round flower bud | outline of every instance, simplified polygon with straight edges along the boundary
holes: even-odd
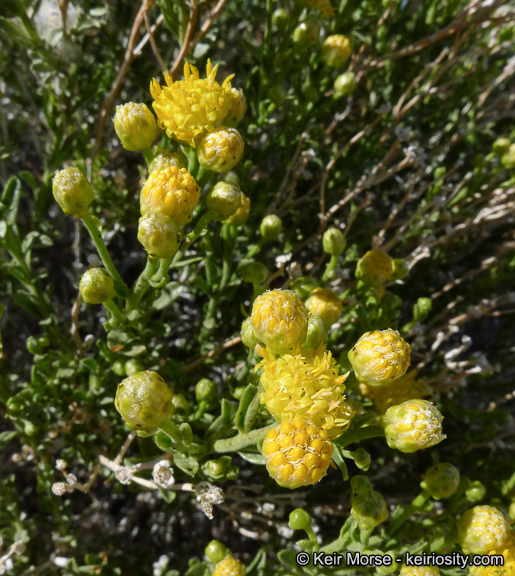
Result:
[[[238,560],[231,556],[227,556],[217,564],[216,568],[213,572],[213,576],[246,576],[246,569],[244,565]]]
[[[216,540],[212,540],[206,547],[204,552],[207,557],[215,564],[219,562],[226,556],[230,553],[227,547],[220,542]]]
[[[502,156],[501,161],[502,164],[505,168],[510,169],[515,169],[515,144],[511,144],[507,152]]]
[[[170,417],[173,412],[172,393],[160,375],[152,371],[143,371],[127,378],[118,385],[115,401],[115,406],[129,428],[145,435],[150,435],[156,432],[162,421]]]
[[[252,321],[250,317],[243,321],[241,329],[241,336],[242,342],[245,346],[249,348],[254,349],[258,342],[253,329],[252,325]]]
[[[267,350],[262,349],[263,360],[256,366],[255,370],[262,369],[260,380],[264,391],[260,396],[260,402],[266,404],[268,410],[277,421],[281,422],[302,419],[306,424],[310,424],[325,431],[331,440],[337,438],[348,426],[356,411],[345,398],[345,381],[348,374],[340,375],[338,367],[330,352],[321,347],[317,350],[306,348],[300,353],[287,353],[277,358]]]
[[[224,173],[229,171],[237,165],[241,159],[244,151],[244,142],[239,132],[234,128],[221,126],[208,133],[201,141],[197,150],[198,160],[201,166],[209,170],[219,173]]]
[[[232,184],[236,186],[240,187],[240,179],[238,175],[235,171],[229,171],[221,176],[222,181]]]
[[[185,168],[185,164],[182,157],[178,154],[169,152],[163,149],[159,149],[159,150],[154,156],[152,161],[148,167],[148,172],[150,174],[158,170],[162,170],[170,167],[175,166],[180,169]]]
[[[140,203],[142,215],[157,213],[163,214],[173,220],[175,224],[182,226],[191,221],[193,212],[199,201],[200,195],[200,190],[194,178],[183,168],[172,166],[161,170],[157,170],[150,174],[141,192]]]
[[[404,341],[397,331],[388,329],[381,331],[373,331],[365,333],[358,341],[348,354],[349,360],[354,370],[356,377],[360,382],[364,382],[371,386],[385,385],[404,375],[410,364],[410,345]]]
[[[512,531],[504,544],[497,549],[489,551],[487,555],[499,555],[503,557],[503,565],[497,565],[493,564],[489,566],[470,566],[469,571],[469,576],[515,576],[515,533]]]
[[[507,541],[509,534],[509,524],[502,512],[493,506],[484,505],[482,506],[477,506],[468,510],[462,515],[457,524],[458,534],[458,540],[461,546],[466,553],[483,554],[500,547]]]
[[[242,266],[240,269],[240,275],[243,281],[255,284],[260,284],[264,282],[269,277],[269,272],[266,266],[260,262],[252,262]]]
[[[409,566],[403,565],[400,571],[399,576],[440,576],[440,572],[437,566],[423,566],[419,567],[415,566]]]
[[[482,482],[478,481],[473,481],[468,486],[465,491],[465,495],[468,501],[472,503],[479,502],[485,497],[486,493],[486,488]]]
[[[367,471],[370,466],[371,462],[371,456],[366,450],[362,448],[358,448],[354,454],[354,461],[357,467],[361,470]]]
[[[73,167],[69,167],[55,173],[53,180],[53,194],[55,199],[65,214],[72,215],[81,218],[85,215],[89,206],[94,199],[94,194],[90,184],[85,175],[79,170]]]
[[[111,278],[103,268],[92,268],[82,275],[79,285],[79,291],[84,301],[89,304],[103,304],[115,296],[116,292],[113,280]]]
[[[174,394],[173,397],[172,402],[174,409],[174,414],[181,415],[188,415],[191,410],[190,404],[186,397],[182,394]]]
[[[124,105],[117,106],[115,115],[113,119],[115,130],[124,148],[129,151],[136,151],[150,148],[160,132],[153,114],[145,104],[131,102]]]
[[[211,213],[218,219],[223,219],[236,213],[241,206],[242,196],[239,186],[237,185],[222,181],[217,183],[209,192],[206,197],[206,204]]]
[[[148,253],[151,258],[158,259],[172,258],[179,248],[181,240],[179,229],[169,217],[159,213],[143,215],[139,220],[138,233],[138,239]]]
[[[322,47],[322,61],[328,66],[334,68],[341,68],[350,57],[352,50],[350,39],[343,35],[331,35],[326,38]]]
[[[309,316],[308,323],[307,335],[302,348],[310,348],[315,350],[327,339],[328,332],[323,320],[318,316],[310,314]]]
[[[382,286],[391,278],[393,267],[393,262],[389,255],[382,251],[373,249],[366,253],[358,262],[356,270],[356,277],[369,286],[374,287]]]
[[[415,399],[407,401],[399,405],[390,407],[382,418],[382,424],[389,447],[397,449],[405,453],[410,453],[436,445],[447,437],[442,434],[442,423],[443,417],[437,408],[426,400]]]
[[[268,473],[282,486],[292,489],[318,483],[326,474],[333,454],[333,445],[329,440],[326,432],[301,420],[297,420],[293,422],[283,422],[278,426],[267,433],[263,445],[263,453]]]
[[[240,208],[226,220],[227,224],[237,226],[243,225],[247,220],[250,215],[251,203],[250,199],[241,192],[241,203]]]
[[[290,351],[304,342],[307,334],[308,312],[304,304],[296,294],[289,290],[272,290],[258,296],[254,302],[252,312],[252,324],[257,338],[274,352],[280,354]]]
[[[372,491],[372,487],[367,477],[363,475],[360,475],[352,477],[351,482],[351,487],[354,494],[361,495],[373,492]]]
[[[275,215],[266,215],[263,219],[260,225],[260,232],[262,236],[265,240],[276,240],[281,232],[283,224],[281,218]]]
[[[500,158],[501,157],[508,152],[511,144],[510,140],[507,138],[499,138],[493,143],[492,148],[494,155]]]
[[[307,308],[311,314],[319,316],[323,320],[325,325],[328,329],[336,322],[340,319],[343,309],[343,302],[333,290],[318,288],[311,292],[310,296],[305,303]]]
[[[406,261],[402,259],[392,259],[392,273],[390,279],[391,281],[398,280],[402,280],[408,275],[409,271],[408,265]]]
[[[230,91],[230,95],[232,96],[232,106],[227,116],[224,121],[227,126],[234,127],[238,125],[244,117],[247,107],[244,96],[243,91],[239,89],[232,87]]]
[[[371,530],[383,522],[388,518],[388,512],[384,498],[379,492],[373,491],[362,494],[356,494],[351,496],[351,504],[352,502],[351,514],[358,524],[362,529]]]
[[[282,31],[285,30],[291,18],[291,15],[289,11],[283,8],[277,8],[272,15],[272,23],[277,29]]]
[[[322,241],[323,243],[323,248],[325,252],[331,255],[340,255],[345,250],[346,246],[346,240],[340,230],[334,227],[330,227],[324,232]]]
[[[294,530],[304,530],[312,528],[312,521],[311,517],[304,509],[298,508],[290,513],[289,518],[289,526]]]
[[[292,36],[293,41],[300,49],[305,50],[311,46],[314,46],[318,41],[320,32],[319,28],[315,22],[311,21],[307,21],[299,24],[295,29]]]
[[[202,378],[196,385],[195,390],[196,398],[198,402],[205,401],[209,401],[213,400],[217,397],[218,393],[218,389],[216,383],[211,380],[207,378]]]
[[[340,97],[344,97],[348,96],[352,94],[356,91],[357,87],[357,83],[355,78],[355,74],[351,72],[347,72],[342,74],[337,77],[334,83],[334,88],[336,96]]]
[[[386,556],[390,556],[391,561],[383,560],[383,565],[376,567],[377,574],[381,575],[381,576],[394,573],[397,569],[397,565],[395,556],[393,552],[387,552],[381,555]]]
[[[458,469],[449,463],[440,463],[427,469],[424,475],[420,486],[429,493],[434,498],[438,500],[449,498],[455,494],[459,487],[460,483],[460,474]]]

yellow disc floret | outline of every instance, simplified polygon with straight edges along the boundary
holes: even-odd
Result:
[[[508,539],[509,533],[509,523],[501,511],[492,506],[482,505],[469,509],[462,515],[457,524],[458,532],[458,540],[463,549],[467,553],[483,554],[503,546]]]
[[[200,190],[194,178],[183,168],[172,166],[161,170],[157,170],[150,174],[141,192],[140,201],[142,215],[157,213],[167,216],[179,225],[185,225],[191,220],[193,212],[200,198]]]
[[[252,311],[252,323],[257,339],[270,348],[274,353],[279,354],[288,352],[304,342],[307,334],[308,320],[308,312],[302,301],[292,290],[273,290],[268,291],[256,298]]]
[[[366,253],[358,262],[355,275],[367,285],[373,287],[383,286],[391,277],[393,270],[393,260],[389,255],[382,251],[373,249]]]
[[[263,443],[263,453],[267,469],[271,476],[282,486],[292,489],[317,483],[326,475],[332,457],[333,447],[325,431],[298,419],[293,422],[287,420],[268,432]]]
[[[442,423],[443,417],[437,408],[426,400],[415,399],[407,401],[399,405],[390,407],[382,418],[382,423],[388,445],[405,453],[410,453],[436,445],[447,437],[442,434]]]
[[[421,399],[431,397],[432,393],[431,387],[421,379],[416,378],[417,374],[417,370],[412,370],[389,384],[378,386],[369,386],[364,383],[360,383],[360,392],[365,396],[370,397],[377,411],[382,414],[390,407],[412,399]]]
[[[497,548],[488,552],[487,555],[499,555],[503,557],[503,565],[479,566],[471,566],[469,570],[469,576],[515,576],[515,533],[511,532],[504,544]]]
[[[323,321],[326,327],[328,328],[340,319],[343,309],[343,303],[334,290],[318,288],[311,292],[310,296],[307,300],[305,304],[311,314],[319,316]]]
[[[225,118],[233,108],[236,98],[231,89],[231,80],[233,75],[227,77],[221,86],[215,79],[219,66],[212,67],[211,61],[208,60],[205,79],[200,79],[198,69],[187,62],[184,67],[184,80],[174,82],[170,74],[165,74],[166,87],[161,87],[155,78],[151,84],[150,91],[155,101],[153,106],[158,118],[158,125],[165,130],[168,136],[182,142],[187,142],[190,146],[195,147],[205,134],[222,124]]]
[[[244,565],[238,560],[231,556],[227,556],[217,564],[215,569],[213,572],[213,576],[246,576],[246,569]]]
[[[322,61],[330,67],[337,68],[342,67],[349,58],[352,51],[351,43],[348,37],[343,35],[332,35],[327,37],[322,46]]]
[[[308,424],[312,424],[326,431],[330,439],[337,438],[348,426],[354,414],[354,410],[345,400],[345,383],[348,373],[340,376],[336,362],[330,352],[325,351],[323,346],[316,350],[306,349],[276,358],[274,354],[261,349],[264,359],[256,366],[256,370],[263,368],[260,381],[264,389],[260,397],[261,403],[265,404],[270,412],[278,422],[291,421],[301,418]]]
[[[354,370],[357,379],[371,386],[387,385],[405,374],[411,362],[410,353],[410,345],[404,341],[397,331],[388,329],[381,331],[373,331],[365,333],[358,341],[348,354],[349,360]]]
[[[210,131],[201,141],[198,147],[198,158],[199,162],[204,168],[219,173],[224,173],[229,171],[237,165],[241,159],[244,151],[244,142],[239,132],[234,128],[229,128],[225,126],[221,126]]]

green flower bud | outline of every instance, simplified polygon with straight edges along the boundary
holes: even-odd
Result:
[[[298,48],[303,51],[317,43],[319,38],[319,28],[315,22],[311,21],[307,21],[299,24],[295,29],[292,36],[293,41]]]
[[[254,349],[258,342],[252,326],[252,321],[251,317],[250,317],[243,321],[241,329],[241,336],[242,342],[245,346],[249,348]]]
[[[393,267],[393,262],[391,257],[383,251],[374,249],[367,252],[358,262],[355,275],[359,279],[369,286],[374,287],[379,287],[384,285],[391,278]]]
[[[320,316],[309,314],[308,324],[307,335],[302,348],[310,348],[317,349],[326,339],[328,334],[328,330],[325,326],[324,322]]]
[[[218,389],[216,384],[211,380],[207,378],[202,378],[196,385],[195,390],[196,398],[198,402],[205,401],[209,401],[213,400],[217,397],[218,393]]]
[[[226,218],[235,214],[241,206],[242,198],[241,190],[237,185],[222,181],[217,183],[208,193],[206,199],[206,203],[208,208],[215,218],[222,219]]]
[[[374,528],[383,522],[388,518],[388,512],[384,498],[379,492],[374,491],[361,494],[351,495],[351,501],[352,505],[351,514],[357,522],[360,528],[370,530]]]
[[[272,17],[272,23],[278,30],[282,31],[286,29],[290,20],[291,16],[288,10],[282,8],[278,8],[273,12]]]
[[[512,170],[510,169],[515,169],[515,144],[511,144],[507,152],[502,156],[501,161],[502,165],[506,168]]]
[[[103,304],[115,296],[116,292],[113,281],[104,269],[100,268],[92,268],[82,275],[79,285],[79,291],[84,301],[89,304]]]
[[[424,475],[423,480],[420,485],[425,490],[434,498],[437,500],[449,498],[455,494],[459,487],[460,481],[460,474],[458,469],[449,463],[441,463],[427,469]]]
[[[216,564],[222,560],[226,556],[231,552],[221,542],[213,540],[205,547],[205,554],[208,558],[212,562]]]
[[[482,482],[478,481],[472,481],[469,485],[465,491],[465,495],[468,501],[472,503],[479,502],[485,497],[486,493],[486,488]]]
[[[55,199],[62,209],[64,213],[81,218],[85,215],[89,206],[94,199],[94,194],[90,184],[85,175],[79,170],[75,168],[69,167],[55,173],[53,180],[53,194]]]
[[[115,401],[115,407],[122,416],[127,426],[132,430],[136,430],[143,436],[151,435],[156,432],[162,421],[170,417],[173,412],[172,393],[160,375],[152,371],[142,371],[127,378],[118,385]]]
[[[251,262],[244,265],[240,267],[240,275],[245,282],[256,284],[260,284],[264,282],[269,277],[269,272],[265,265],[259,262]]]
[[[392,273],[389,281],[402,280],[408,275],[409,270],[408,265],[406,261],[402,259],[392,259]]]
[[[331,35],[326,38],[322,47],[322,53],[321,60],[328,66],[334,68],[341,68],[350,57],[352,50],[350,39],[343,35]]]
[[[343,235],[341,231],[334,227],[330,227],[324,232],[322,242],[323,240],[323,248],[325,252],[331,255],[340,255],[345,250],[346,246],[346,240]]]
[[[185,163],[183,159],[180,155],[176,153],[172,153],[166,150],[159,148],[156,152],[151,163],[148,168],[148,173],[150,174],[157,170],[161,170],[165,169],[169,167],[176,166],[180,169],[186,167]]]
[[[357,83],[355,78],[355,74],[351,72],[347,72],[337,77],[334,84],[335,95],[339,97],[344,97],[348,96],[352,94],[356,91],[357,87]]]
[[[381,575],[381,576],[394,573],[397,569],[396,556],[391,552],[387,552],[382,556],[389,556],[391,559],[391,561],[387,561],[387,559],[383,560],[383,565],[376,567],[377,573]]]
[[[294,530],[302,530],[311,529],[312,525],[312,521],[311,517],[307,512],[300,508],[298,508],[290,513],[289,518],[289,526]]]
[[[291,285],[291,289],[303,300],[307,299],[312,291],[319,287],[318,279],[308,276],[303,276],[294,280]]]
[[[159,213],[151,213],[143,216],[139,219],[138,234],[138,239],[148,253],[150,258],[159,259],[172,258],[175,254],[180,246],[181,238],[180,229],[176,225],[169,217]]]
[[[275,215],[266,215],[263,219],[260,225],[260,232],[265,240],[276,240],[281,232],[283,224],[281,219]]]
[[[226,467],[224,462],[220,459],[221,460],[210,460],[203,464],[202,468],[205,474],[209,476],[213,479],[218,479],[222,476],[224,472]]]
[[[153,114],[145,104],[131,102],[124,105],[117,106],[115,115],[113,119],[115,130],[124,148],[129,151],[137,151],[150,148],[160,132]]]
[[[241,204],[240,208],[226,220],[226,223],[230,225],[237,226],[243,225],[247,220],[250,214],[251,202],[249,198],[242,193],[241,194]]]
[[[136,373],[144,371],[144,366],[139,360],[135,359],[131,359],[125,362],[125,369],[126,375],[130,377],[131,376],[135,375]]]
[[[187,416],[190,413],[191,409],[190,403],[184,395],[179,393],[173,395],[172,403],[174,408],[174,414]]]
[[[371,456],[366,450],[362,448],[358,448],[354,453],[354,460],[357,467],[362,470],[367,471],[371,463]]]
[[[372,491],[372,487],[367,477],[362,475],[357,475],[359,476],[354,476],[351,480],[351,487],[354,494],[361,495],[373,492]]]
[[[494,142],[492,146],[492,150],[495,156],[500,158],[507,153],[510,147],[511,143],[508,138],[499,138]]]
[[[222,180],[223,181],[234,185],[239,187],[240,185],[240,179],[238,175],[235,171],[229,171],[221,176]]]
[[[125,363],[121,361],[115,361],[111,366],[112,371],[119,376],[125,377],[127,375],[125,369]]]

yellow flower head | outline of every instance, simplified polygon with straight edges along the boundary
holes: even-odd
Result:
[[[153,106],[158,118],[158,125],[165,130],[169,137],[186,143],[195,148],[202,137],[208,132],[221,125],[223,121],[232,109],[237,98],[231,90],[231,80],[234,75],[227,77],[221,85],[215,80],[218,69],[218,65],[213,68],[210,60],[208,60],[205,79],[201,79],[197,68],[186,62],[184,68],[184,80],[174,82],[169,74],[165,75],[166,87],[161,87],[155,78],[151,81],[150,92],[155,101]]]
[[[264,359],[256,366],[256,370],[262,368],[261,380],[264,390],[260,397],[261,403],[265,404],[270,412],[278,422],[290,421],[299,418],[327,432],[329,438],[335,439],[346,429],[355,413],[354,408],[345,401],[345,381],[348,374],[340,375],[336,362],[330,353],[321,346],[318,350],[306,349],[276,358],[274,354],[267,350],[261,349]]]
[[[300,5],[309,8],[319,9],[322,13],[322,17],[327,18],[333,15],[334,9],[330,4],[329,0],[295,0]]]
[[[493,506],[485,505],[481,505],[469,509],[462,515],[457,524],[458,534],[458,540],[465,553],[484,554],[501,547],[507,542],[509,535],[509,523],[501,511]]]
[[[440,572],[437,566],[424,566],[420,567],[403,565],[400,571],[399,576],[440,576]]]
[[[263,445],[263,453],[268,473],[282,486],[292,489],[317,483],[325,476],[332,458],[333,446],[328,439],[327,432],[298,419],[294,421],[285,421],[267,433]]]
[[[364,383],[360,383],[360,390],[363,395],[370,397],[377,411],[382,414],[390,407],[412,399],[422,399],[430,397],[432,393],[431,387],[421,379],[416,379],[417,374],[417,370],[413,370],[389,384],[381,386],[369,386]]]
[[[310,296],[305,304],[310,313],[314,315],[320,316],[327,328],[339,320],[342,314],[343,308],[343,302],[333,290],[318,288],[311,292]]]
[[[200,198],[200,190],[195,180],[185,169],[173,165],[163,169],[156,170],[150,174],[141,192],[140,201],[142,215],[159,213],[169,217],[174,223],[180,226],[187,224],[191,219],[194,210]]]
[[[373,249],[367,252],[358,262],[355,273],[356,277],[370,287],[381,287],[388,282],[392,274],[393,268],[393,260],[388,254],[380,250]]]
[[[238,560],[231,556],[227,556],[217,564],[216,568],[213,572],[213,576],[246,576],[246,569],[244,565]]]
[[[504,560],[503,565],[501,566],[486,566],[482,567],[476,566],[471,566],[469,570],[469,576],[515,576],[515,533],[511,532],[506,542],[501,546],[486,553],[489,555],[502,555]]]

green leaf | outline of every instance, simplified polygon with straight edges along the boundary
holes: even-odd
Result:
[[[0,433],[0,447],[3,448],[9,444],[12,440],[20,435],[20,431],[7,431]]]
[[[180,469],[187,474],[193,477],[197,474],[199,468],[199,464],[194,458],[190,457],[183,456],[182,454],[176,453],[174,455],[174,464]]]
[[[265,465],[265,461],[263,455],[259,453],[243,452],[237,452],[243,459],[252,464],[259,465]]]
[[[258,387],[250,383],[245,389],[242,395],[235,420],[235,425],[240,432],[248,432],[251,428],[259,407],[259,398],[258,401],[258,406],[252,410],[253,414],[252,422],[248,426],[247,417],[249,409],[258,392]]]
[[[347,481],[349,478],[347,467],[344,460],[340,447],[334,444],[333,443],[334,448],[333,453],[333,459],[340,469],[343,477],[343,481]]]
[[[18,178],[12,177],[7,182],[2,194],[0,209],[0,215],[4,218],[8,225],[14,224],[16,220],[19,205],[21,190],[21,184]]]

